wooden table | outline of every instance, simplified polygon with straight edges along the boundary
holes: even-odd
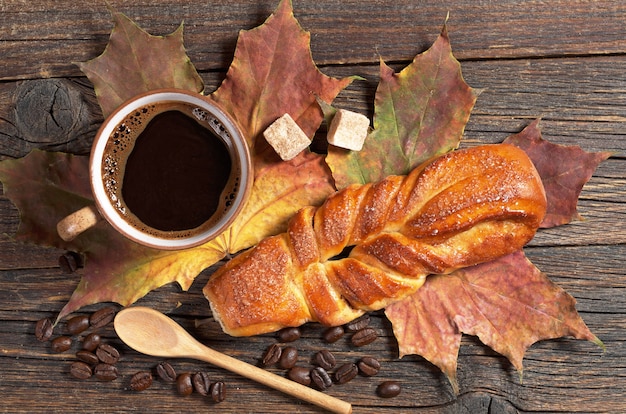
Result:
[[[448,27],[455,55],[461,60],[464,77],[473,88],[484,88],[467,126],[464,145],[499,142],[541,116],[544,137],[555,143],[580,146],[588,151],[614,151],[614,156],[602,163],[581,194],[579,209],[586,220],[539,233],[525,251],[532,261],[578,300],[577,309],[590,328],[606,344],[606,353],[592,343],[565,338],[537,343],[525,354],[523,383],[510,363],[471,337],[464,337],[459,357],[460,395],[455,396],[447,380],[437,369],[416,355],[397,360],[397,344],[382,313],[373,314],[373,324],[383,337],[360,350],[341,342],[330,347],[342,361],[372,354],[384,362],[379,377],[361,378],[326,391],[353,404],[355,412],[494,413],[531,412],[626,412],[626,74],[626,4],[623,0],[553,1],[548,2],[451,0],[446,2],[424,0],[372,1],[294,1],[295,16],[312,35],[312,55],[325,74],[336,76],[356,74],[366,77],[340,94],[336,105],[372,115],[374,89],[378,81],[378,55],[399,70],[434,41],[449,11]],[[60,272],[56,261],[63,252],[13,241],[20,213],[5,196],[0,196],[0,386],[3,412],[277,412],[321,412],[317,408],[228,373],[193,361],[171,361],[180,372],[206,370],[213,379],[227,382],[228,399],[217,405],[198,395],[179,397],[171,385],[159,381],[142,393],[128,390],[128,378],[137,371],[152,368],[160,360],[138,354],[122,345],[110,326],[100,333],[123,351],[118,381],[75,380],[67,373],[75,353],[54,354],[34,337],[35,322],[44,317],[54,318],[75,288],[80,275]],[[104,2],[0,0],[0,159],[24,156],[32,147],[85,154],[102,119],[91,85],[72,62],[90,60],[104,50],[112,25]],[[111,1],[112,6],[128,15],[152,34],[169,34],[184,19],[186,50],[212,92],[219,84],[231,59],[239,30],[259,26],[277,5],[277,1],[217,1],[139,0],[132,2]],[[139,302],[167,312],[203,341],[244,361],[257,364],[265,348],[276,340],[273,334],[236,340],[223,334],[212,319],[197,329],[196,322],[211,316],[201,290],[209,276],[209,269],[184,293],[176,286],[165,286]],[[319,326],[304,326],[304,338],[295,343],[304,361],[323,345]],[[377,398],[373,390],[382,379],[397,379],[403,383],[403,394],[390,400]],[[100,306],[93,306],[80,311],[88,315]]]

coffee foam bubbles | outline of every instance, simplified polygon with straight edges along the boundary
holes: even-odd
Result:
[[[120,215],[131,225],[141,231],[157,237],[171,238],[187,238],[203,232],[216,224],[232,205],[240,188],[241,167],[236,161],[231,135],[218,119],[203,109],[192,105],[180,102],[163,102],[155,104],[151,104],[138,109],[129,114],[115,128],[109,137],[104,152],[102,166],[102,178],[105,191],[112,205]],[[125,165],[134,148],[135,141],[154,117],[162,113],[175,110],[185,114],[213,133],[226,147],[231,156],[231,174],[221,197],[218,208],[211,218],[197,228],[178,231],[164,231],[153,228],[145,224],[131,212],[124,202],[122,195],[122,187],[125,170]]]

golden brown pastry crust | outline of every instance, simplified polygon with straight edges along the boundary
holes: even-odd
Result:
[[[445,274],[461,268],[492,260],[520,249],[533,237],[545,214],[546,206],[545,193],[539,176],[531,162],[523,151],[510,145],[500,144],[455,151],[416,168],[408,176],[391,176],[377,183],[349,187],[330,196],[322,206],[302,208],[290,221],[286,233],[264,239],[255,247],[237,256],[215,272],[203,291],[225,332],[234,336],[254,335],[274,331],[286,326],[298,326],[311,320],[327,325],[341,325],[368,311],[380,309],[415,292],[429,274]]]

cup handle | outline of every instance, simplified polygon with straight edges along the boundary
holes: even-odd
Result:
[[[95,206],[91,205],[83,208],[69,215],[57,223],[57,232],[64,241],[70,241],[86,230],[92,227],[100,221],[101,217]]]

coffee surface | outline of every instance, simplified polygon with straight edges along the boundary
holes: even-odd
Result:
[[[138,137],[127,161],[123,178],[122,195],[127,206],[142,222],[154,228],[165,231],[176,231],[196,228],[209,219],[217,210],[220,198],[228,180],[231,168],[230,156],[227,149],[220,139],[186,115],[178,111],[168,111],[155,116]]]
[[[218,220],[228,208],[234,195],[238,190],[239,180],[233,166],[230,151],[223,139],[216,134],[225,133],[204,111],[189,105],[180,103],[164,103],[142,108],[131,114],[114,130],[108,141],[103,164],[103,180],[108,195],[112,203],[125,220],[142,231],[163,237],[186,237],[199,233]]]

